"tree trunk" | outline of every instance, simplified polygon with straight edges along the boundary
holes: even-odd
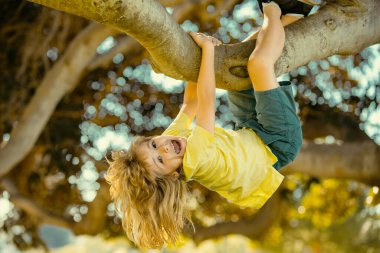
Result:
[[[33,2],[99,22],[116,28],[128,34],[142,44],[149,52],[152,58],[152,65],[158,71],[177,79],[192,81],[196,81],[201,57],[200,50],[191,39],[157,1],[151,0],[140,1],[132,0],[107,1],[91,0],[76,1],[72,0],[65,1],[53,0],[30,0]],[[330,1],[315,14],[286,27],[286,41],[283,53],[276,65],[276,74],[280,75],[305,64],[312,60],[322,59],[334,54],[354,54],[371,45],[380,42],[380,2],[375,0],[337,0]],[[241,90],[251,86],[246,69],[247,60],[254,47],[255,41],[230,45],[224,45],[217,47],[215,61],[217,87],[232,90]]]

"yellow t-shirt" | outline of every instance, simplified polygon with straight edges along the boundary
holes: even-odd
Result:
[[[214,135],[197,125],[192,129],[190,129],[192,123],[189,118],[185,113],[180,113],[162,135],[180,136],[188,139],[183,162],[183,168],[187,181],[193,179],[199,182],[209,189],[217,192],[224,197],[241,206],[251,207],[259,209],[271,196],[281,184],[283,177],[272,165],[278,160],[270,150],[255,133],[252,129],[241,129],[236,131],[215,127]]]

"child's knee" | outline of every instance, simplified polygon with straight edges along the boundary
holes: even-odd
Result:
[[[272,61],[262,53],[260,52],[254,51],[250,56],[247,65],[248,72],[251,74],[254,73],[259,73],[263,71],[263,70],[267,70],[271,68],[274,68],[274,62]]]

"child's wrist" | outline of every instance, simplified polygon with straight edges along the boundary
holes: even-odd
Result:
[[[214,45],[211,43],[205,43],[202,47],[202,51],[205,52],[213,52],[214,50]]]

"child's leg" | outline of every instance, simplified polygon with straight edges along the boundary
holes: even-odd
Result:
[[[281,16],[281,22],[284,27],[293,23],[304,17],[303,15],[299,14],[289,14]],[[259,30],[249,36],[242,41],[244,42],[252,40],[257,39],[258,35],[260,31],[260,28]]]
[[[280,21],[280,12],[273,4],[264,8],[264,23],[263,28],[258,37],[256,48],[253,52],[248,63],[248,69],[254,88],[249,90],[237,92],[228,92],[229,104],[237,124],[235,129],[247,128],[251,128],[271,150],[274,155],[278,158],[278,162],[273,165],[276,169],[280,169],[294,160],[300,149],[302,142],[302,133],[300,123],[296,113],[296,109],[290,82],[282,82],[280,87],[276,80],[274,69],[274,65],[281,53],[285,39],[284,31]]]
[[[281,54],[284,45],[285,37],[284,29],[280,19],[281,11],[277,4],[272,2],[264,6],[264,21],[256,42],[256,46],[250,57],[247,65],[249,74],[255,91],[263,91],[277,88],[279,86],[275,76],[274,65]]]

